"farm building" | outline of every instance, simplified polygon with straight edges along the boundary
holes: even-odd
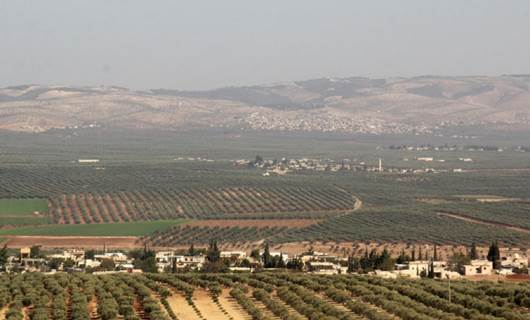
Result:
[[[84,250],[75,249],[71,249],[69,250],[65,250],[61,253],[51,254],[53,255],[48,256],[48,257],[53,259],[54,258],[66,260],[71,260],[75,262],[79,262],[79,261],[84,259],[85,258],[85,254]]]
[[[505,268],[518,268],[520,269],[529,267],[528,266],[528,256],[524,254],[518,253],[508,253],[506,256],[502,257],[501,262],[502,267]]]
[[[196,270],[200,270],[203,266],[205,262],[205,257],[201,255],[197,256],[176,255],[173,251],[161,251],[157,252],[155,258],[157,263],[157,267],[160,272],[162,272],[171,268],[174,267],[179,270],[187,269]]]
[[[220,255],[221,258],[236,259],[236,260],[245,259],[247,256],[246,252],[242,251],[222,251],[221,250]]]
[[[335,274],[346,273],[347,269],[347,267],[344,271],[343,269],[340,265],[329,262],[310,261],[306,263],[307,271],[311,273],[318,274],[331,275]]]
[[[470,264],[468,265],[464,265],[461,270],[464,276],[485,275],[489,275],[493,273],[493,262],[486,260],[472,260]]]

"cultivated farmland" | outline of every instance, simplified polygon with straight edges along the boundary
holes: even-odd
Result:
[[[64,224],[102,223],[185,218],[203,219],[218,218],[302,218],[306,217],[315,218],[326,217],[339,214],[353,209],[355,205],[355,199],[352,194],[341,189],[330,187],[315,188],[301,187],[286,187],[264,188],[240,187],[214,189],[210,188],[198,189],[180,189],[176,190],[162,189],[105,193],[94,192],[79,194],[65,195],[51,199],[51,215],[55,223]]]
[[[0,199],[0,225],[20,226],[25,225],[30,225],[45,224],[50,222],[48,214],[48,203],[46,199],[33,199],[30,198],[26,199]]]
[[[29,227],[24,227],[0,230],[0,235],[11,236],[110,236],[141,236],[149,234],[158,230],[161,231],[186,222],[187,220],[177,219],[175,220],[141,221],[133,222],[108,224],[91,224],[69,225],[60,225],[54,224]]]
[[[530,319],[527,310],[530,305],[530,287],[527,283],[452,281],[450,298],[447,283],[436,280],[391,280],[355,275],[317,276],[304,274],[280,273],[233,274],[146,274],[140,275],[118,274],[97,276],[88,274],[72,274],[62,273],[51,275],[36,273],[5,275],[0,276],[0,315],[8,319],[50,319],[57,320],[80,319],[99,319],[103,320],[120,319],[166,320],[211,319],[298,319],[395,320],[399,319],[446,320],[493,320],[500,319],[519,320]]]
[[[303,228],[290,230],[272,237],[271,241],[277,243],[307,241],[325,241],[342,242],[375,240],[384,243],[411,243],[458,244],[471,245],[472,243],[485,244],[496,239],[507,246],[530,245],[530,233],[520,232],[492,225],[478,224],[448,217],[438,214],[435,209],[428,206],[420,206],[415,208],[401,207],[392,207],[377,209],[368,209],[345,215],[328,219],[317,224]]]
[[[143,138],[157,143],[147,145],[139,133],[124,132],[60,130],[36,136],[0,135],[0,198],[21,201],[38,198],[48,202],[50,211],[30,212],[15,216],[11,213],[0,215],[0,232],[8,234],[72,235],[79,229],[69,229],[74,225],[93,225],[98,235],[113,236],[126,234],[142,236],[144,240],[167,245],[204,242],[216,236],[220,242],[245,240],[256,242],[267,240],[275,244],[309,241],[329,242],[432,243],[451,245],[476,243],[485,244],[496,239],[508,246],[525,246],[530,243],[528,234],[519,230],[444,216],[440,212],[463,214],[479,219],[528,228],[528,182],[530,178],[526,159],[529,153],[512,151],[452,154],[430,151],[414,152],[389,150],[383,146],[407,144],[445,144],[444,138],[422,137],[376,137],[328,136],[267,134],[265,138],[252,134],[224,135],[221,131],[206,135],[144,132]],[[424,174],[332,170],[290,172],[285,175],[263,176],[263,168],[233,165],[231,159],[253,159],[258,154],[269,160],[285,157],[331,159],[338,163],[344,158],[371,167],[382,157],[384,166],[412,166],[424,169],[428,164],[400,160],[417,156],[470,157],[477,161],[465,164],[477,171]],[[159,232],[149,237],[153,224],[140,233],[133,225],[127,225],[128,233],[119,225],[126,223],[167,221],[185,219],[186,223],[167,230],[167,224],[159,223]],[[80,158],[101,158],[98,164],[78,164]],[[289,220],[288,225],[272,225],[265,220]],[[480,202],[479,199],[507,199],[511,201],[495,203]],[[255,220],[257,224],[231,224],[235,220]],[[439,166],[461,166],[460,162],[447,161]],[[19,139],[29,142],[20,150]],[[104,224],[118,224],[114,227],[100,228]],[[299,219],[306,219],[309,224],[299,224]],[[515,155],[516,163],[507,159]],[[450,145],[458,143],[451,138]]]

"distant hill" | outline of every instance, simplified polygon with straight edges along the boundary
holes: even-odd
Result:
[[[338,132],[385,133],[429,133],[438,128],[462,125],[495,125],[506,128],[530,128],[530,75],[505,75],[496,77],[475,76],[461,77],[426,76],[410,78],[371,79],[358,77],[346,78],[326,78],[269,85],[242,87],[229,87],[206,91],[185,91],[162,89],[135,91],[119,87],[81,87],[25,85],[0,89],[0,129],[35,132],[45,131],[52,128],[95,127],[150,128],[174,129],[222,127],[264,130],[294,130]]]

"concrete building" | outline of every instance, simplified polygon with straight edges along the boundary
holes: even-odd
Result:
[[[84,259],[85,255],[85,251],[84,250],[74,249],[68,249],[70,250],[65,250],[61,253],[52,254],[48,256],[49,258],[56,259],[71,260],[75,262],[78,262]]]
[[[485,275],[489,275],[493,273],[493,262],[486,260],[472,260],[470,264],[468,265],[464,265],[462,268],[461,272],[462,272],[464,276]]]
[[[424,260],[422,261],[410,261],[408,264],[408,274],[412,277],[417,277],[426,276],[429,270],[429,267],[430,261]],[[405,271],[404,274],[406,273]]]
[[[519,269],[523,269],[528,267],[528,256],[524,254],[520,253],[508,253],[508,254],[501,258],[501,264],[502,268],[508,268],[515,269],[515,268]]]
[[[323,274],[330,275],[343,273],[343,270],[341,266],[337,264],[330,262],[310,261],[306,263],[307,271],[311,273],[318,274]]]
[[[31,258],[31,248],[29,247],[24,247],[20,249],[20,258],[23,259],[27,259]]]
[[[233,259],[240,260],[247,258],[247,256],[246,252],[242,251],[221,251],[220,253],[220,257],[223,258]]]
[[[109,252],[107,253],[94,255],[94,260],[101,261],[105,259],[109,259],[115,262],[125,262],[129,260],[126,254],[125,254],[121,252]]]

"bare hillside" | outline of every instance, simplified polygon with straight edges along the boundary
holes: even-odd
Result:
[[[225,127],[264,130],[293,130],[341,132],[393,133],[430,132],[434,129],[445,126],[485,124],[508,128],[513,124],[528,128],[530,119],[530,74],[493,77],[442,77],[428,76],[412,78],[379,79],[357,78],[327,78],[262,86],[222,88],[208,91],[184,91],[160,89],[145,91],[134,91],[117,87],[103,87],[83,88],[79,87],[27,85],[0,89],[0,129],[37,132],[55,128],[80,127],[109,127],[177,129],[211,127]]]

